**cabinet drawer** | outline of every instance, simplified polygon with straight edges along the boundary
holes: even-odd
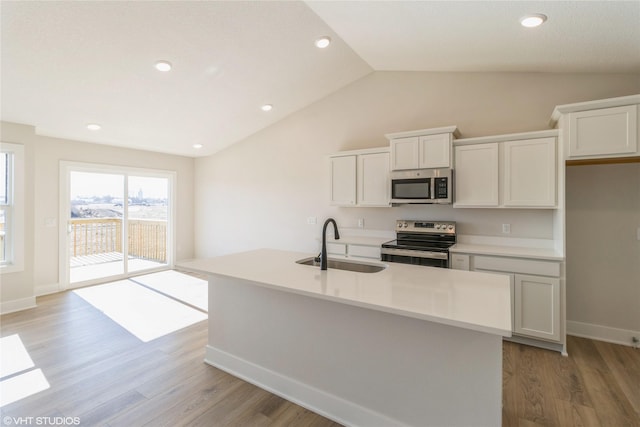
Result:
[[[374,246],[354,245],[350,244],[348,247],[348,257],[357,257],[370,258],[380,260],[381,258],[381,248]]]
[[[513,258],[497,257],[474,256],[474,270],[480,270],[503,271],[507,272],[529,274],[554,277],[560,277],[560,263],[549,261],[533,260]]]
[[[327,243],[327,253],[330,254],[337,255],[341,255],[345,256],[347,253],[346,248],[346,244],[336,243]]]
[[[451,264],[451,269],[463,270],[468,271],[470,268],[470,259],[469,255],[465,254],[458,254],[452,253],[454,254],[450,254]]]

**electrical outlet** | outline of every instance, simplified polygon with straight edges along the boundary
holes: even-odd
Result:
[[[510,224],[502,224],[502,233],[505,234],[510,234],[511,230],[511,228]]]
[[[317,217],[308,217],[307,220],[307,224],[311,225],[315,225],[317,222]]]
[[[364,220],[363,218],[359,218],[357,223],[359,228],[363,228],[364,226]]]

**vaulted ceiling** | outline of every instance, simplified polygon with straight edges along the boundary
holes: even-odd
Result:
[[[307,1],[255,1],[25,2],[2,1],[0,5],[1,23],[1,120],[33,125],[41,135],[192,156],[209,155],[231,145],[372,72],[389,71],[640,72],[640,1]],[[547,15],[547,21],[537,29],[522,28],[518,19],[531,12]],[[333,43],[323,50],[314,46],[314,40],[328,35]],[[173,70],[164,73],[153,68],[158,60],[170,61]],[[86,129],[91,122],[101,125],[100,131]],[[262,111],[263,104],[272,104],[272,111]]]

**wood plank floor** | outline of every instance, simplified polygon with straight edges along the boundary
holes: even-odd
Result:
[[[41,369],[51,388],[0,408],[2,417],[78,417],[83,426],[338,426],[331,421],[203,363],[204,347],[206,343],[206,320],[148,343],[141,342],[72,292],[67,292],[38,298],[38,308],[2,316],[0,330],[2,337],[18,334],[37,368]],[[557,353],[507,342],[503,346],[503,387],[504,391],[503,426],[640,426],[640,350],[569,336],[569,357],[563,357]]]

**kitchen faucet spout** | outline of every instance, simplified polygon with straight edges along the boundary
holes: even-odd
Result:
[[[327,270],[327,259],[326,238],[326,230],[329,223],[333,223],[334,233],[334,239],[339,240],[340,238],[336,221],[332,218],[328,218],[325,222],[323,226],[322,233],[322,242],[321,257],[320,261],[321,265],[321,270]]]

